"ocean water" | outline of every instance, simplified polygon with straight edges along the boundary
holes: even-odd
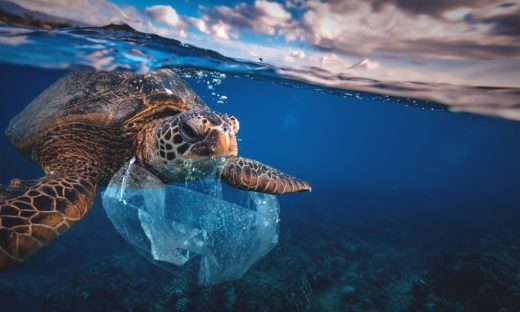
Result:
[[[180,60],[167,59],[157,64],[145,64],[151,68],[167,66],[176,68],[192,88],[213,110],[234,114],[240,121],[239,154],[262,161],[308,181],[313,187],[312,192],[278,196],[281,205],[279,244],[239,280],[202,288],[186,275],[173,275],[150,263],[122,239],[109,221],[98,197],[90,214],[72,229],[25,262],[0,272],[0,311],[516,311],[520,310],[520,122],[510,119],[466,113],[455,113],[434,101],[372,93],[308,83],[277,75],[276,71],[198,50],[183,50],[169,41],[153,37],[146,40],[156,43],[155,49],[186,56]],[[34,33],[31,48],[2,47],[0,62],[0,128],[5,129],[11,119],[52,83],[70,70],[92,70],[92,64],[83,63],[74,56],[74,47],[81,44],[56,32],[52,38],[61,44],[63,58],[57,58],[55,43],[49,43],[46,31],[30,28]],[[31,179],[43,175],[38,166],[25,159],[2,137],[0,141],[0,184],[7,185],[12,178]],[[79,43],[94,32],[123,47],[129,41],[142,39],[127,28],[119,31],[96,29],[92,30],[67,30]],[[98,70],[143,70],[141,60],[133,62],[114,52],[112,65],[118,61],[129,66],[116,65]],[[44,68],[44,58],[58,63]]]

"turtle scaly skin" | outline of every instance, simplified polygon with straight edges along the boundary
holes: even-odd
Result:
[[[299,191],[310,191],[309,184],[258,162],[237,156],[238,149],[235,135],[240,125],[235,117],[211,111],[187,85],[184,81],[171,70],[163,69],[152,74],[140,75],[129,73],[104,72],[88,73],[70,73],[56,82],[41,94],[22,112],[13,118],[6,132],[7,138],[21,153],[39,164],[45,173],[45,177],[30,181],[12,180],[8,187],[0,186],[0,270],[25,259],[63,233],[86,215],[89,211],[96,195],[97,186],[106,184],[114,174],[131,158],[135,156],[141,165],[146,167],[164,181],[168,183],[215,175],[230,185],[241,189],[278,194]]]

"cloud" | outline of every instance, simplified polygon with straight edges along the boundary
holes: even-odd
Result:
[[[499,35],[509,36],[514,37],[520,37],[520,10],[516,10],[515,14],[504,14],[492,17],[488,22],[493,23],[492,34]]]
[[[496,36],[497,26],[489,22],[485,23],[468,23],[461,15],[457,20],[453,14],[451,20],[447,20],[443,17],[423,14],[415,15],[409,13],[410,9],[404,10],[397,6],[394,1],[388,1],[376,8],[368,2],[347,0],[341,1],[323,2],[310,0],[304,3],[304,12],[301,26],[305,28],[306,40],[320,49],[369,57],[378,54],[410,55],[421,57],[443,59],[490,59],[516,56],[520,56],[520,45],[515,38],[500,38]],[[505,8],[498,9],[495,4],[488,8],[471,8],[466,10],[474,13],[479,20],[483,20],[485,9],[489,13],[499,12]],[[445,2],[440,1],[435,11],[439,14],[449,12],[454,8],[459,8],[455,1]],[[515,19],[510,20],[504,19],[506,26],[502,34],[513,33],[517,24]],[[402,1],[397,4],[402,5],[408,2]],[[505,16],[515,16],[509,12]],[[460,3],[467,4],[466,0]]]
[[[382,51],[398,54],[403,54],[404,51],[407,51],[407,55],[417,55],[432,59],[448,59],[465,61],[474,60],[490,60],[508,58],[514,59],[520,57],[520,45],[514,42],[506,44],[479,42],[468,40],[447,41],[423,39],[399,42],[395,45],[382,48]]]
[[[184,25],[183,21],[174,8],[168,5],[153,5],[155,6],[146,7],[144,10],[146,14],[153,19],[159,22],[164,23],[173,27],[180,27]]]
[[[23,7],[31,10],[41,12],[53,16],[62,17],[92,25],[104,25],[112,23],[122,23],[128,18],[123,10],[118,6],[106,0],[16,0],[15,2]]]
[[[139,10],[132,6],[125,6],[121,7],[107,0],[16,0],[16,2],[25,8],[53,16],[66,18],[86,24],[94,26],[102,26],[110,24],[120,24],[125,23],[138,30],[144,32],[153,33],[167,37],[175,37],[186,38],[189,25],[185,19],[177,13],[175,9],[168,5],[158,5],[147,7],[143,10]]]
[[[211,33],[215,35],[219,38],[226,39],[226,40],[231,38],[230,37],[238,38],[236,37],[239,37],[235,34],[231,34],[230,32],[231,26],[221,21],[218,21],[218,22],[211,25],[210,27]]]
[[[71,19],[98,26],[114,23],[125,23],[140,31],[184,40],[196,45],[216,50],[228,56],[253,59],[261,58],[265,61],[280,67],[291,67],[297,70],[316,68],[336,74],[356,75],[376,79],[497,85],[501,84],[520,85],[520,77],[505,69],[518,67],[520,60],[520,11],[518,2],[503,2],[499,0],[444,0],[430,1],[408,0],[292,0],[281,2],[258,0],[230,5],[220,5],[201,7],[197,13],[191,16],[180,15],[171,5],[154,5],[141,9],[131,6],[118,6],[106,0],[17,0],[21,5],[29,9]],[[473,73],[490,73],[478,77]]]
[[[381,10],[386,5],[391,5],[409,13],[414,15],[421,14],[441,17],[445,12],[464,7],[479,7],[485,5],[498,3],[496,0],[437,0],[433,1],[401,0],[372,0],[371,3],[375,11]]]
[[[158,33],[166,37],[173,37],[171,36],[176,35],[182,38],[187,38],[187,29],[189,25],[186,19],[182,17],[178,14],[174,8],[168,5],[155,5],[144,8],[144,12],[155,24],[159,24],[159,26],[154,26],[155,30],[151,32]],[[148,28],[152,28],[153,22]],[[161,24],[166,27],[160,27]],[[140,30],[146,30],[146,26],[145,29]]]
[[[308,44],[321,51],[327,51],[350,56],[355,56],[361,59],[404,55],[422,58],[474,60],[520,57],[520,43],[514,37],[520,36],[520,15],[513,4],[504,5],[494,0],[450,0],[428,1],[402,0],[333,0],[324,2],[317,0],[294,0],[287,2],[285,7],[280,3],[258,0],[251,4],[243,3],[233,6],[217,6],[205,9],[198,27],[203,32],[216,35],[222,38],[228,38],[221,29],[225,24],[226,34],[236,29],[236,39],[243,30],[267,35],[284,37],[288,42],[296,41]],[[211,25],[220,25],[221,35],[210,29]]]
[[[259,34],[274,35],[282,35],[286,34],[288,29],[296,28],[297,26],[290,12],[287,11],[282,4],[263,0],[256,0],[252,5],[244,3],[239,4],[234,7],[222,6],[217,6],[205,9],[202,19],[208,24],[213,24],[222,23],[240,30],[253,31]]]

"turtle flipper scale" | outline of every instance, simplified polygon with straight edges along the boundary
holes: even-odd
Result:
[[[48,244],[55,238],[63,233],[87,214],[91,207],[95,194],[96,185],[94,179],[75,174],[69,175],[49,175],[37,180],[28,181],[14,180],[9,187],[0,187],[0,270],[14,263],[23,261],[39,249]]]
[[[265,193],[278,194],[283,194],[293,192],[307,192],[312,190],[310,184],[298,178],[291,176],[276,169],[261,163],[257,161],[240,157],[236,157],[229,160],[219,174],[220,179],[231,186],[241,189]]]

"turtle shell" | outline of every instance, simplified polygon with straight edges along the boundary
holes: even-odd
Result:
[[[158,118],[193,109],[209,109],[204,103],[179,76],[169,69],[161,69],[153,73],[143,75],[127,72],[72,72],[67,74],[54,83],[33,100],[25,109],[11,120],[5,134],[12,144],[23,153],[29,156],[33,147],[41,137],[56,127],[66,122],[79,122],[109,127],[120,127],[130,120],[138,121],[143,119]]]

